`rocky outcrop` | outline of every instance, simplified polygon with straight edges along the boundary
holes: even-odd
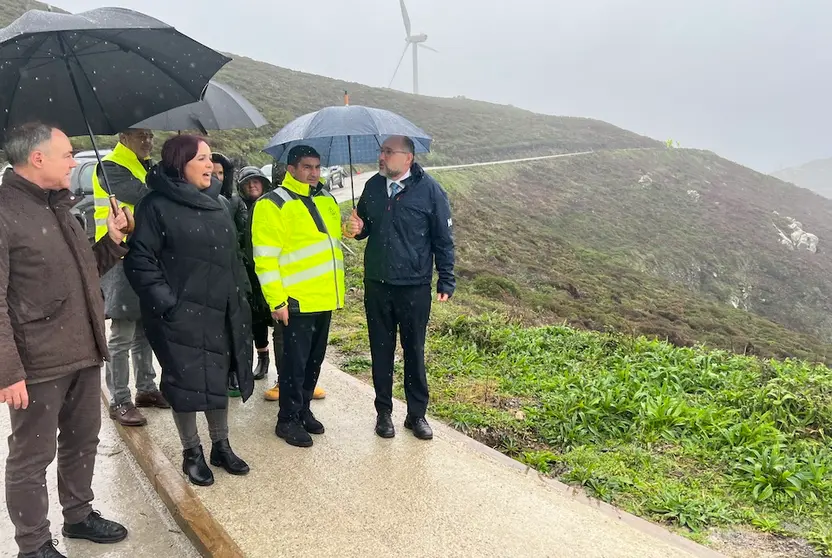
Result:
[[[790,217],[785,217],[785,226],[782,228],[775,223],[773,224],[778,233],[779,242],[791,250],[799,250],[804,249],[812,253],[816,253],[818,248],[819,238],[815,235],[804,230],[802,223]],[[779,217],[778,213],[774,212],[775,216]]]

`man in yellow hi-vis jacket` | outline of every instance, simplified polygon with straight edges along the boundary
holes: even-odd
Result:
[[[127,280],[121,260],[100,280],[105,302],[105,315],[111,319],[108,346],[111,356],[105,367],[105,378],[110,394],[110,417],[124,426],[144,426],[148,421],[136,407],[169,408],[169,404],[156,386],[152,351],[142,325],[139,299]],[[104,157],[92,176],[95,208],[96,242],[107,233],[106,220],[111,209],[109,194],[115,195],[121,205],[132,210],[150,191],[144,181],[151,165],[150,156],[153,145],[153,132],[145,129],[129,129],[119,134],[119,141],[111,153]],[[135,404],[130,389],[130,363],[131,359],[136,389]],[[103,188],[105,172],[110,192]]]
[[[281,186],[263,196],[254,205],[251,217],[251,234],[255,269],[263,294],[275,320],[283,324],[283,355],[279,370],[279,413],[275,433],[289,444],[300,447],[310,447],[314,442],[309,434],[323,434],[324,427],[311,412],[310,405],[325,355],[332,312],[344,306],[344,267],[341,246],[341,220],[339,205],[320,181],[321,167],[320,156],[313,148],[301,145],[291,149],[288,156],[286,175]]]

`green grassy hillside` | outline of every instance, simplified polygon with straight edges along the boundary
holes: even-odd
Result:
[[[589,327],[621,326],[621,320],[637,324],[636,332],[649,333],[651,326],[680,342],[698,340],[737,349],[750,340],[756,351],[782,343],[784,336],[766,327],[761,330],[743,315],[754,314],[829,342],[832,337],[832,264],[824,245],[832,239],[832,200],[736,165],[707,152],[667,149],[614,151],[526,164],[486,167],[439,173],[446,185],[455,190],[464,272],[474,278],[487,274],[500,277],[539,294],[548,293],[548,305],[561,317]],[[784,218],[792,217],[820,238],[817,253],[782,245],[777,228],[790,233]],[[697,304],[709,304],[717,315],[702,316]],[[632,279],[634,272],[657,279],[653,282]],[[681,295],[665,283],[685,288],[689,295]],[[718,328],[705,337],[692,331]],[[606,308],[598,315],[587,307]],[[774,351],[781,356],[795,353]]]

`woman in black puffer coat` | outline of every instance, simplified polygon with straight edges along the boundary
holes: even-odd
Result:
[[[210,149],[205,141],[195,136],[182,135],[169,139],[163,147],[161,163],[151,169],[146,180],[152,191],[136,206],[136,229],[129,238],[129,252],[124,262],[127,277],[139,298],[147,337],[162,368],[160,389],[172,406],[183,449],[183,470],[193,483],[205,486],[213,483],[213,474],[205,462],[196,425],[196,411],[206,412],[212,443],[210,463],[234,474],[247,474],[249,466],[233,453],[228,442],[227,385],[229,374],[236,374],[244,401],[253,393],[250,310],[242,290],[235,229],[230,213],[218,198],[219,192],[211,186],[213,166]]]

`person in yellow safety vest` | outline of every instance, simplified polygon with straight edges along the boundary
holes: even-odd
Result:
[[[170,408],[168,403],[156,386],[152,350],[143,330],[139,300],[126,278],[122,261],[101,278],[101,286],[105,301],[105,315],[111,319],[108,343],[111,358],[106,364],[105,378],[110,394],[110,417],[125,426],[143,426],[148,421],[136,407]],[[135,205],[150,191],[145,184],[145,178],[151,162],[150,155],[153,145],[153,134],[151,130],[130,129],[119,135],[119,141],[112,152],[104,157],[93,176],[93,188],[95,207],[96,241],[107,232],[106,219],[110,209],[109,195],[103,186],[104,180],[103,166],[110,189],[122,207],[126,206],[132,211]],[[129,384],[131,355],[135,374],[136,396],[134,405]]]
[[[276,323],[282,323],[282,360],[278,366],[279,408],[276,435],[292,446],[309,447],[314,444],[310,434],[324,434],[324,426],[314,417],[310,407],[326,351],[332,311],[343,307],[345,291],[340,207],[320,181],[321,167],[320,155],[312,147],[301,145],[291,149],[288,154],[287,171],[281,186],[267,193],[254,204],[251,217],[252,250],[255,268],[262,292]]]

